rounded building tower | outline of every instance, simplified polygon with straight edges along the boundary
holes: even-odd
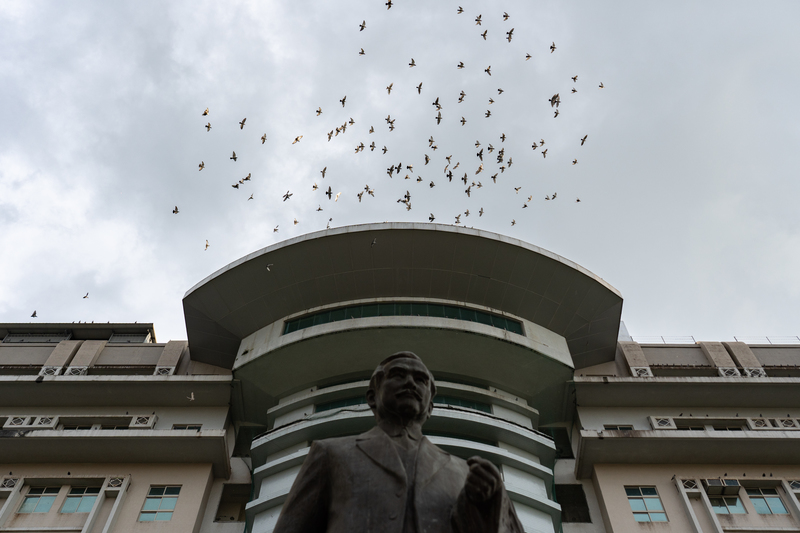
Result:
[[[579,265],[522,241],[474,229],[431,224],[391,223],[344,227],[301,236],[252,253],[219,270],[188,291],[183,301],[192,359],[234,370],[233,415],[236,425],[236,453],[252,458],[253,490],[247,509],[247,531],[272,532],[284,500],[313,440],[364,432],[375,424],[364,397],[370,375],[379,361],[396,351],[409,350],[420,356],[435,376],[438,391],[432,415],[422,430],[434,444],[459,457],[481,456],[497,464],[526,532],[555,532],[560,530],[561,509],[554,495],[553,474],[556,458],[571,455],[569,434],[574,408],[573,373],[577,369],[614,361],[622,306],[618,291]]]

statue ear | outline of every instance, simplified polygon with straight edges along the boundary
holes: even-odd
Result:
[[[371,409],[376,409],[377,405],[376,401],[376,397],[375,390],[371,388],[366,392],[366,397],[367,403]]]

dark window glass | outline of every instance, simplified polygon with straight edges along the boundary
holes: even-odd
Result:
[[[476,410],[491,414],[491,406],[485,403],[444,396],[436,396],[434,399],[434,404],[457,406]]]
[[[446,318],[457,319],[461,320],[461,314],[460,316],[459,308],[452,306],[444,306],[444,315]]]
[[[323,311],[294,319],[286,322],[284,329],[284,334],[290,333],[316,325],[356,318],[383,316],[420,316],[441,317],[480,323],[522,335],[523,331],[521,323],[499,315],[460,307],[439,304],[417,303],[387,303],[358,305]]]
[[[412,316],[427,316],[427,304],[421,303],[411,303],[411,312]]]
[[[330,318],[330,310],[325,312],[317,313],[314,317],[314,325],[318,325],[325,324],[331,321]]]
[[[445,315],[444,306],[436,304],[428,304],[428,316],[435,317],[444,317]]]
[[[330,410],[338,409],[351,406],[366,404],[366,399],[363,395],[358,397],[348,398],[315,405],[315,412],[320,412]]]
[[[459,309],[461,321],[462,320],[473,322],[477,322],[476,311],[471,309],[461,308]]]
[[[477,322],[483,324],[488,325],[492,325],[492,321],[491,317],[492,316],[487,313],[480,311],[475,311]]]
[[[370,304],[362,306],[362,315],[361,313],[362,318],[378,316],[379,308],[379,304]]]
[[[507,325],[506,330],[519,335],[523,335],[522,323],[507,319],[506,319]]]

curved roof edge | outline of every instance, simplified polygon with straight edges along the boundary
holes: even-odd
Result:
[[[409,229],[431,231],[443,231],[455,233],[459,233],[492,239],[526,249],[553,259],[570,267],[593,279],[621,298],[621,293],[602,278],[576,263],[550,251],[518,239],[496,233],[483,230],[452,225],[423,223],[387,222],[352,225],[318,231],[291,238],[257,250],[238,259],[219,269],[202,280],[185,292],[184,298],[203,285],[224,273],[246,262],[271,252],[303,242],[329,236],[359,232],[392,229]]]
[[[228,368],[232,366],[241,340],[259,329],[289,316],[313,308],[379,298],[434,298],[476,304],[531,321],[566,338],[576,369],[614,360],[622,307],[622,294],[603,279],[570,260],[526,242],[492,232],[449,225],[395,222],[347,226],[301,235],[253,252],[224,266],[189,289],[182,300],[192,359]]]

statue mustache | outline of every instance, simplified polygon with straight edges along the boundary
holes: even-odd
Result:
[[[398,396],[406,394],[411,394],[416,400],[421,401],[422,401],[422,396],[413,388],[408,387],[401,390],[397,393]]]

